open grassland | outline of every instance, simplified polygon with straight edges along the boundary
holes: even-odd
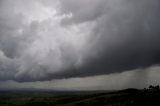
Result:
[[[1,90],[0,97],[0,106],[160,106],[160,90],[158,89],[153,89],[155,88],[151,89],[145,89],[141,90],[133,89],[129,89],[118,91],[106,92],[96,92],[94,91],[89,93],[79,92],[78,93],[74,92],[64,92],[60,94],[56,93],[48,92],[42,91],[44,92],[28,91],[16,91],[12,92],[7,91],[3,92]]]

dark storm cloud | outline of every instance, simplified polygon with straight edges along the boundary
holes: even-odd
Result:
[[[32,81],[43,80],[47,80],[61,78],[79,77],[122,72],[128,70],[143,68],[159,64],[160,62],[160,36],[159,38],[160,30],[160,16],[159,12],[160,8],[160,1],[158,0],[109,0],[62,0],[58,1],[54,0],[49,0],[47,3],[42,0],[28,1],[28,2],[16,0],[14,2],[10,0],[0,1],[0,80]],[[51,14],[56,10],[56,16]]]
[[[153,1],[149,0],[142,0],[138,1],[128,0],[107,0],[93,1],[89,0],[85,1],[77,1],[69,0],[70,2],[63,0],[64,9],[62,6],[62,12],[69,12],[73,13],[73,17],[63,20],[63,23],[67,24],[75,24],[82,23],[88,21],[96,21],[96,26],[93,32],[90,40],[87,45],[89,49],[86,56],[84,58],[84,66],[79,71],[78,76],[94,75],[112,73],[139,68],[144,68],[153,65],[159,64],[160,60],[160,51],[159,42],[160,38],[159,36],[160,32],[159,27],[160,29],[160,19],[159,21],[160,16],[159,12],[160,6],[160,2],[157,0]]]

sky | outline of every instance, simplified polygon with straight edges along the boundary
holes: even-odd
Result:
[[[160,16],[159,12],[160,8],[160,0],[25,0],[0,0],[0,89],[16,89],[31,88],[42,89],[65,90],[103,90],[122,89],[131,87],[136,88],[144,88],[151,84],[160,84],[160,65],[159,67],[160,61]]]

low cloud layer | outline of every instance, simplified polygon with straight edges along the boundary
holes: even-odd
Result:
[[[49,0],[46,2],[43,0],[26,1],[16,0],[15,1],[9,0],[1,0],[0,3],[0,80],[13,80],[22,82],[27,81],[36,81],[56,79],[76,77],[92,76],[99,75],[123,72],[124,71],[145,68],[156,65],[159,65],[160,61],[160,49],[159,44],[160,36],[159,38],[160,30],[160,16],[159,12],[160,8],[160,0],[141,0],[137,1],[133,0],[60,0]]]
[[[0,81],[0,85],[4,85],[2,86],[0,86],[0,89],[32,89],[40,89],[59,90],[100,90],[116,90],[135,87],[141,89],[147,87],[152,84],[152,85],[156,85],[160,83],[160,79],[159,77],[160,71],[160,67],[156,66],[155,67],[151,67],[147,69],[140,69],[132,70],[120,73],[105,75],[93,76],[85,77],[81,77],[65,79],[55,79],[48,81],[44,81],[26,82],[16,82],[11,80],[9,81]],[[145,76],[144,73],[147,73]]]

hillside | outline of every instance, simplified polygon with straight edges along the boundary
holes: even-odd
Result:
[[[89,93],[82,91],[77,92],[75,91],[71,92],[67,91],[67,92],[64,91],[60,93],[60,91],[56,93],[51,91],[5,91],[1,91],[0,96],[0,106],[156,106],[160,105],[159,99],[160,97],[160,93],[159,86],[157,87],[150,86],[150,88],[141,90],[133,89],[128,89],[117,91],[108,92],[102,91],[104,92],[93,91],[87,92]]]

